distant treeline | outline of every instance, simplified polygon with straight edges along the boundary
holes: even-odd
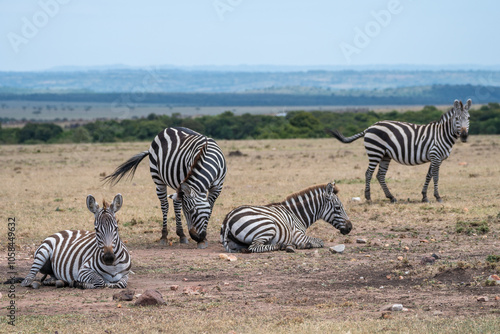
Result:
[[[63,93],[32,93],[28,94],[10,93],[0,93],[0,101],[22,101],[107,103],[115,107],[127,107],[132,108],[142,104],[160,104],[174,106],[196,106],[200,107],[215,106],[323,106],[343,106],[400,105],[427,105],[452,104],[455,97],[464,100],[471,97],[474,103],[485,103],[489,101],[500,101],[500,87],[467,85],[434,85],[429,86],[390,88],[378,90],[335,90],[315,89],[306,92],[283,89],[270,89],[258,92],[236,93],[150,93],[146,92],[128,93],[101,93],[85,92]]]
[[[229,111],[215,116],[206,116],[191,118],[182,118],[178,113],[171,116],[151,114],[145,118],[130,120],[115,120],[97,121],[68,129],[64,129],[58,125],[50,123],[29,123],[21,128],[0,128],[0,143],[5,144],[106,142],[145,141],[152,140],[156,134],[167,127],[180,126],[189,128],[216,139],[273,139],[296,138],[314,138],[327,137],[324,128],[338,129],[348,136],[362,131],[374,123],[381,120],[396,120],[420,124],[426,124],[440,119],[442,112],[433,106],[427,106],[418,111],[378,113],[372,111],[364,113],[354,112],[337,113],[333,112],[315,111],[310,112],[300,111],[289,112],[285,117],[245,114],[238,117]],[[490,103],[477,110],[470,110],[470,134],[500,134],[500,103]]]

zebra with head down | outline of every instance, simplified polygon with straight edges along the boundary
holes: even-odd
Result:
[[[46,238],[37,249],[34,256],[34,262],[29,273],[21,284],[23,286],[31,286],[38,272],[44,275],[41,280],[44,285],[55,285],[59,287],[66,285],[88,289],[107,287],[114,288],[123,288],[127,286],[129,272],[131,267],[130,256],[118,233],[118,227],[115,214],[122,206],[123,200],[121,195],[117,194],[110,206],[105,201],[101,209],[91,194],[87,196],[87,207],[95,215],[94,232],[79,230],[67,230],[56,233]],[[44,280],[48,275],[52,276],[48,280]]]
[[[141,152],[119,166],[111,175],[107,176],[104,180],[116,185],[127,173],[133,176],[137,167],[145,157],[149,156],[150,173],[155,184],[163,215],[163,225],[160,243],[165,245],[168,233],[167,226],[167,216],[169,208],[168,197],[173,200],[176,224],[176,231],[181,243],[189,243],[184,233],[181,220],[181,208],[187,221],[189,236],[198,243],[198,248],[206,248],[206,229],[215,202],[221,192],[227,169],[226,162],[222,151],[215,141],[192,130],[180,127],[165,129],[155,137],[148,151]],[[167,195],[167,186],[176,190],[175,194]]]
[[[318,248],[323,247],[323,240],[305,235],[306,229],[318,220],[322,219],[336,228],[343,234],[347,234],[352,230],[352,225],[337,195],[338,190],[334,183],[329,183],[325,185],[314,186],[289,196],[283,202],[270,204],[263,206],[241,206],[228,213],[221,227],[221,242],[228,252],[248,251],[253,252],[263,252],[279,250],[289,247],[295,247],[300,249],[309,248]]]

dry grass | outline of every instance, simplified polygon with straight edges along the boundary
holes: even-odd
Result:
[[[442,164],[440,176],[440,191],[445,203],[436,203],[429,192],[431,204],[420,203],[422,186],[428,166],[407,167],[392,162],[388,174],[388,185],[399,202],[390,205],[377,182],[372,182],[372,204],[364,203],[364,175],[368,162],[361,140],[346,146],[332,139],[253,141],[218,141],[227,157],[229,172],[221,195],[215,206],[208,230],[208,239],[214,252],[223,252],[218,244],[220,225],[229,210],[243,204],[263,204],[282,200],[288,195],[310,186],[336,180],[340,189],[339,195],[355,227],[349,236],[343,236],[322,221],[314,225],[308,233],[326,240],[328,246],[338,243],[346,243],[350,253],[332,258],[326,250],[320,250],[320,257],[310,269],[333,266],[348,273],[354,266],[352,259],[357,259],[360,271],[383,266],[391,274],[397,276],[405,271],[405,263],[417,263],[421,256],[437,251],[443,258],[439,265],[418,267],[413,266],[412,272],[420,291],[430,292],[441,288],[434,276],[460,268],[483,270],[487,254],[499,254],[500,170],[500,136],[474,136],[467,144],[457,143],[449,159]],[[118,191],[124,196],[124,205],[117,215],[121,225],[121,235],[133,251],[155,249],[160,235],[161,213],[146,159],[141,165],[132,181],[123,181],[113,188],[101,185],[100,176],[109,174],[121,163],[133,155],[148,148],[150,143],[140,143],[14,146],[0,146],[0,210],[4,222],[10,217],[16,217],[16,242],[21,260],[29,256],[46,236],[62,229],[92,229],[93,215],[86,209],[85,200],[87,194],[110,201]],[[60,331],[99,332],[105,329],[115,333],[133,330],[137,332],[255,332],[345,332],[358,333],[379,332],[495,332],[499,325],[498,314],[481,313],[469,319],[459,312],[436,318],[423,311],[387,320],[380,320],[378,311],[365,315],[366,308],[377,308],[375,301],[348,300],[343,304],[338,301],[295,301],[292,306],[268,296],[265,310],[252,310],[252,303],[242,312],[237,310],[245,301],[248,293],[255,298],[256,288],[240,288],[228,299],[223,297],[184,304],[184,300],[173,297],[168,312],[161,308],[137,309],[131,306],[109,315],[105,312],[81,314],[77,311],[50,313],[31,311],[32,316],[19,312],[17,331],[22,332]],[[157,277],[159,281],[179,273],[215,274],[228,269],[226,265],[199,253],[191,242],[188,253],[177,246],[162,251],[169,263],[148,257],[133,257],[134,268],[145,279]],[[310,250],[295,254],[253,255],[231,271],[243,278],[261,270],[268,263],[294,275],[294,268],[309,260]],[[488,232],[457,233],[457,222],[461,226],[488,224]],[[6,251],[5,223],[0,233],[0,250]],[[171,220],[168,237],[176,244],[175,226]],[[241,151],[245,156],[229,157],[229,151]],[[368,245],[355,244],[357,238],[369,239]],[[403,254],[406,259],[398,264],[395,256]],[[39,291],[28,292],[19,298],[28,298]],[[361,203],[350,201],[354,197],[362,197]],[[189,253],[189,264],[180,257]],[[0,261],[2,269],[7,263],[3,256]],[[409,253],[403,253],[403,246],[410,246]],[[0,303],[7,305],[6,293]],[[372,287],[364,287],[369,294]]]

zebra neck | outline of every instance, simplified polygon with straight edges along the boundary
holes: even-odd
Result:
[[[292,212],[296,215],[303,224],[306,229],[319,219],[320,208],[318,205],[318,201],[312,199],[314,194],[310,193],[290,198],[286,200],[283,204]]]

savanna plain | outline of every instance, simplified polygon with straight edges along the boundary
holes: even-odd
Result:
[[[165,247],[158,244],[161,233],[161,212],[147,160],[143,161],[132,180],[122,181],[112,188],[99,180],[133,155],[149,148],[149,142],[90,144],[0,146],[0,248],[3,255],[7,253],[7,222],[9,217],[16,217],[16,276],[25,276],[31,266],[35,249],[46,236],[65,229],[93,230],[93,216],[86,208],[85,199],[88,194],[111,201],[116,193],[123,194],[124,204],[118,215],[121,236],[131,253],[133,270],[128,287],[137,295],[149,289],[160,291],[166,303],[160,306],[138,307],[133,302],[113,300],[114,289],[84,290],[43,286],[38,290],[15,285],[16,327],[7,325],[8,285],[2,285],[0,332],[37,333],[268,333],[382,333],[498,333],[500,326],[500,286],[489,283],[487,278],[500,272],[500,136],[470,136],[468,143],[456,143],[449,159],[441,165],[439,185],[443,203],[437,203],[432,195],[432,182],[429,193],[430,203],[421,203],[421,191],[428,165],[410,167],[392,163],[387,174],[389,187],[398,200],[394,205],[386,199],[376,179],[372,181],[372,204],[364,201],[364,175],[368,162],[361,139],[347,146],[333,139],[217,141],[226,155],[228,172],[222,193],[216,203],[208,228],[208,248],[197,250],[195,242],[179,245],[172,209],[169,213],[169,241]],[[256,254],[236,254],[237,261],[228,261],[218,256],[225,251],[219,242],[220,226],[226,214],[239,205],[279,202],[288,195],[313,185],[334,181],[338,184],[340,197],[353,224],[351,234],[344,236],[321,220],[306,232],[325,241],[325,248]],[[9,279],[7,256],[0,257],[0,281]],[[406,311],[385,312],[384,305],[402,304]],[[341,254],[332,254],[328,248],[343,243],[346,250]],[[425,260],[433,254],[438,258],[432,264]]]

